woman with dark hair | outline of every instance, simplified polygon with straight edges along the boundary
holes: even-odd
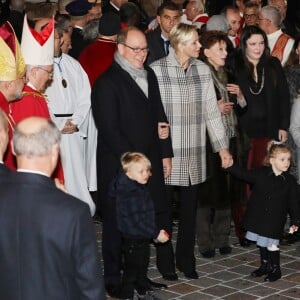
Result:
[[[242,127],[250,139],[251,147],[248,158],[248,168],[252,169],[260,166],[265,156],[268,141],[272,139],[282,142],[287,141],[287,131],[289,127],[290,111],[289,91],[284,71],[277,58],[270,56],[266,34],[258,26],[247,26],[243,31],[241,36],[235,68],[236,74],[236,79],[244,97],[244,107],[239,106],[238,115]],[[236,93],[236,87],[228,87],[229,92]]]
[[[229,254],[231,251],[229,240],[231,217],[231,205],[236,206],[240,205],[241,199],[245,199],[245,185],[228,174],[221,169],[219,156],[213,152],[208,139],[207,144],[207,169],[208,179],[200,185],[199,205],[197,212],[197,241],[200,253],[207,258],[215,256],[215,249],[219,249],[220,254]],[[225,63],[227,56],[227,35],[220,31],[207,31],[202,33],[199,40],[201,45],[200,57],[210,68],[217,97],[219,109],[222,115],[222,120],[226,131],[226,135],[229,141],[229,149],[235,160],[239,160],[240,155],[237,152],[241,153],[240,133],[238,129],[236,115],[233,108],[237,100],[235,94],[230,94],[227,90],[227,84],[234,81],[232,73],[225,67]],[[244,233],[240,234],[240,222],[237,222],[236,233],[239,238],[243,238]]]
[[[236,75],[236,81],[245,99],[239,98],[236,112],[242,129],[249,139],[250,149],[247,158],[247,169],[253,169],[261,166],[265,156],[268,142],[272,139],[282,142],[287,142],[287,132],[290,122],[290,104],[288,87],[284,71],[278,59],[269,55],[269,51],[267,38],[265,32],[256,26],[247,26],[244,29],[240,39],[240,45],[238,50],[235,69]],[[246,209],[244,205],[235,210],[236,218],[242,222]],[[238,93],[238,87],[229,85],[227,88],[230,93]]]

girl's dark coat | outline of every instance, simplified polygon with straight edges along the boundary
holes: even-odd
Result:
[[[299,219],[300,215],[299,210],[299,200],[298,187],[295,178],[287,172],[284,172],[276,177],[271,167],[264,167],[250,171],[246,171],[235,164],[226,170],[231,173],[231,174],[254,185],[248,202],[246,215],[244,221],[244,226],[246,230],[250,231],[269,238],[280,239],[283,232],[287,214],[290,214],[292,224],[299,226]]]

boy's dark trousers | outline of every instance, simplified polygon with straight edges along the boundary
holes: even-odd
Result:
[[[149,247],[150,239],[135,239],[123,238],[124,263],[124,269],[122,281],[121,294],[122,298],[133,298],[135,289],[140,295],[144,295],[149,288],[149,282],[147,276],[150,254],[150,245]]]

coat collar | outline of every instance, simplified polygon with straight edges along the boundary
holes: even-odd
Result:
[[[167,57],[166,56],[166,61],[169,62],[170,65],[173,66],[182,68],[176,55],[174,48],[171,46],[170,45],[169,52],[169,53]],[[189,61],[189,65],[188,70],[192,65],[196,65],[198,61],[198,59],[194,58],[190,58]]]
[[[16,182],[20,183],[24,183],[38,185],[46,185],[51,188],[56,188],[54,181],[50,178],[46,176],[34,173],[22,172],[15,172],[14,175]]]
[[[273,170],[271,166],[266,168],[268,168],[268,176],[273,176],[279,179],[282,178],[284,181],[285,179],[286,181],[287,177],[288,172],[284,172],[279,175],[275,175],[275,172],[274,174]]]
[[[149,86],[151,83],[149,85],[149,68],[145,66],[145,70],[147,71],[148,89],[148,99],[142,90],[138,85],[136,82],[129,73],[125,70],[115,61],[114,60],[112,67],[118,69],[124,81],[126,80],[128,85],[130,88],[134,88],[138,93],[140,93],[141,98],[142,98],[147,101],[148,104],[149,102],[148,100],[150,96],[149,90]]]

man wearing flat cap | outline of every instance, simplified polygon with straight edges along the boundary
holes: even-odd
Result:
[[[71,18],[71,22],[73,27],[73,30],[71,38],[72,47],[68,54],[74,58],[77,59],[80,54],[85,47],[89,44],[90,41],[84,40],[82,31],[84,27],[88,21],[88,11],[92,8],[92,4],[85,0],[76,0],[71,2],[66,6],[66,10],[69,14]]]
[[[91,87],[98,77],[112,64],[114,55],[116,48],[116,41],[117,35],[120,30],[121,25],[119,16],[111,12],[108,12],[101,17],[99,21],[99,34],[98,38],[84,49],[80,55],[78,59],[80,63],[88,75],[90,81]]]

